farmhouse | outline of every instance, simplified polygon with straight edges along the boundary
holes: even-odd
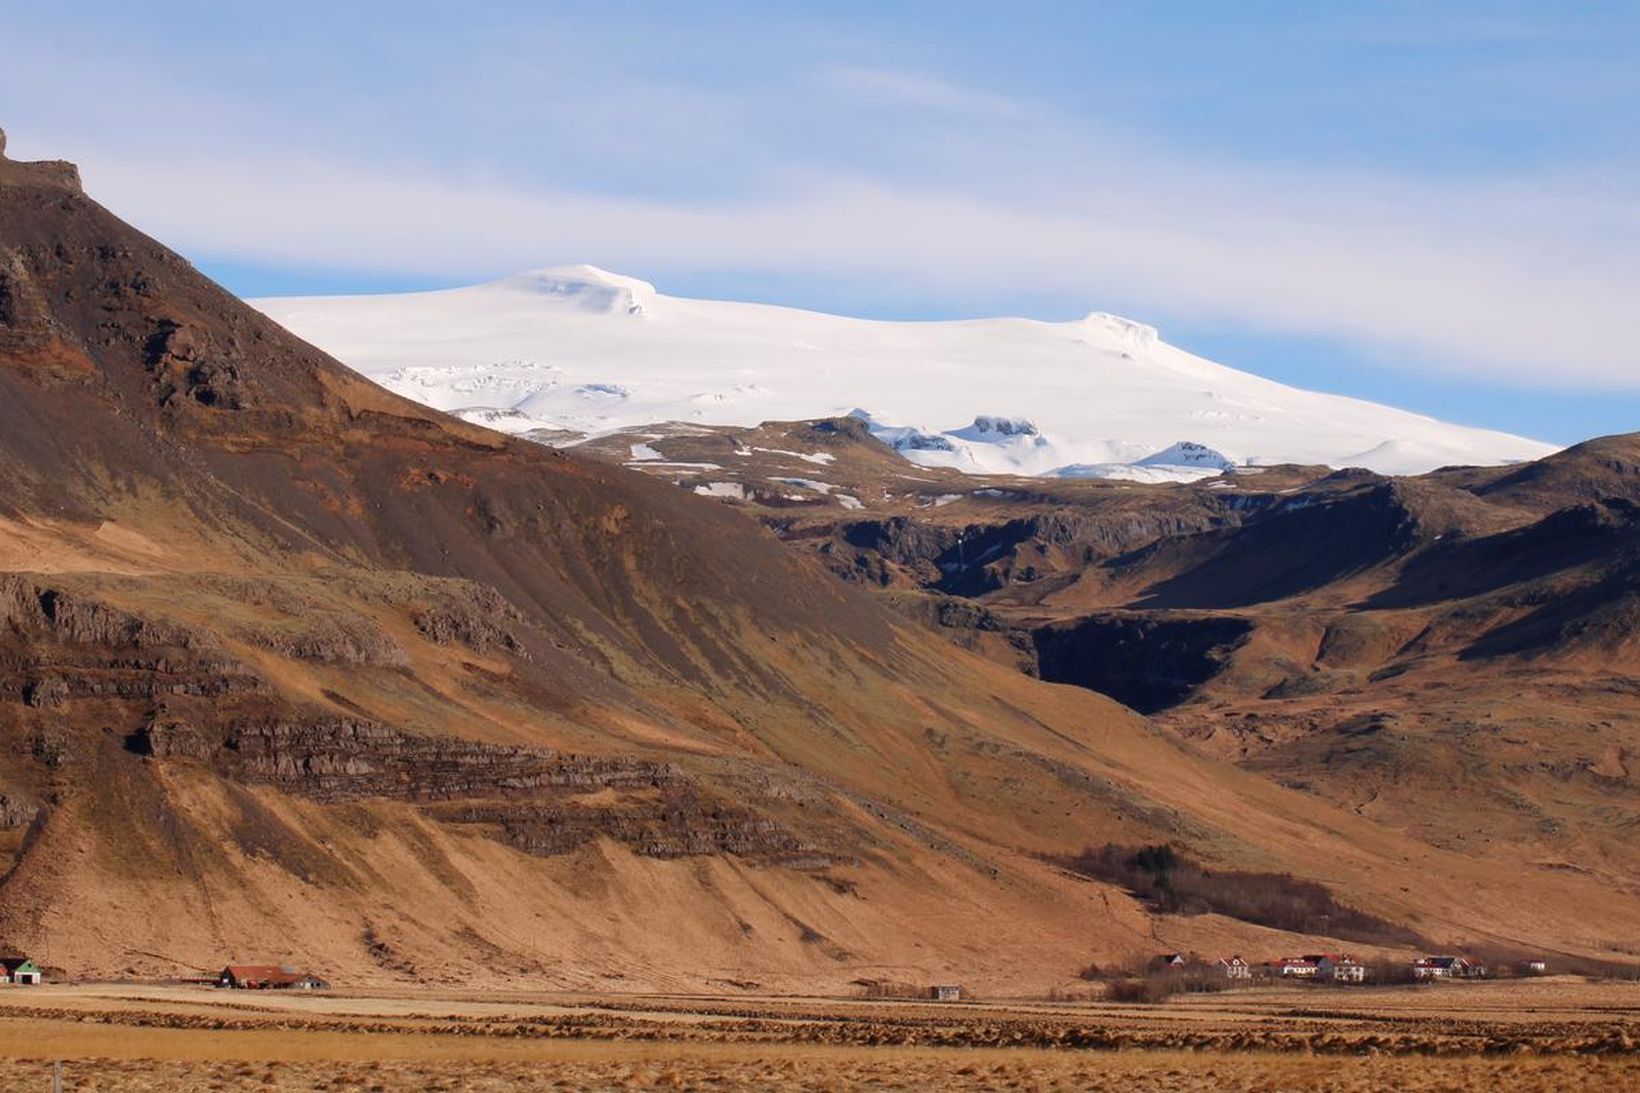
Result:
[[[1320,969],[1316,960],[1310,957],[1300,956],[1296,957],[1285,957],[1273,963],[1273,970],[1277,976],[1306,979],[1316,979],[1319,975]]]
[[[1543,959],[1531,959],[1522,962],[1519,966],[1519,971],[1521,975],[1535,976],[1547,974],[1549,964]]]
[[[1150,960],[1149,964],[1150,970],[1161,970],[1181,968],[1190,963],[1189,959],[1183,954],[1179,953],[1158,954]]]
[[[224,988],[253,990],[268,989],[291,989],[314,990],[328,989],[329,983],[314,975],[299,972],[292,967],[280,965],[231,965],[224,968],[215,981],[217,985]]]
[[[1221,958],[1216,962],[1215,967],[1219,974],[1228,979],[1249,979],[1252,975],[1252,968],[1239,954],[1226,958]]]
[[[1418,979],[1467,978],[1477,975],[1476,967],[1464,958],[1453,956],[1427,956],[1414,961],[1412,967],[1414,977]]]
[[[937,1001],[959,1001],[961,997],[961,987],[954,985],[935,985],[930,990],[930,997]]]
[[[1366,966],[1348,954],[1329,953],[1304,957],[1316,963],[1317,971],[1317,978],[1337,982],[1364,982],[1366,977]]]
[[[43,974],[40,968],[29,958],[21,956],[0,956],[0,982],[22,985],[40,985],[43,981]]]

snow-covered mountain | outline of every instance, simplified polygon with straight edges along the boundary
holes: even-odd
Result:
[[[264,299],[252,303],[288,328],[397,393],[498,429],[566,440],[668,421],[731,425],[855,414],[914,463],[976,472],[1185,480],[1217,474],[1227,466],[1291,462],[1365,467],[1384,473],[1420,473],[1448,463],[1491,464],[1538,458],[1554,447],[1508,434],[1457,426],[1373,403],[1296,389],[1191,355],[1162,341],[1154,328],[1104,313],[1059,323],[1012,318],[930,322],[872,321],[764,305],[669,297],[645,282],[585,265],[541,270],[467,288],[414,294]]]

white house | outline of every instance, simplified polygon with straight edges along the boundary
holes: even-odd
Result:
[[[1279,976],[1288,978],[1311,979],[1317,978],[1319,974],[1319,966],[1315,959],[1308,957],[1285,957],[1275,963],[1275,970]]]
[[[1317,978],[1344,983],[1360,983],[1366,980],[1366,966],[1348,954],[1323,954],[1311,958],[1317,963]]]
[[[1226,958],[1221,958],[1217,961],[1215,966],[1218,972],[1225,978],[1234,980],[1252,978],[1252,967],[1239,954]]]
[[[1462,957],[1448,956],[1428,956],[1414,961],[1412,967],[1414,977],[1418,979],[1467,978],[1476,974],[1475,966]]]

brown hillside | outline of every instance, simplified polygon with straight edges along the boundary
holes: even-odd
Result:
[[[1175,840],[1205,862],[1319,879],[1350,905],[1442,942],[1499,943],[1606,956],[1637,926],[1634,901],[1597,880],[1549,868],[1509,876],[1190,750],[1113,702],[955,650],[721,506],[636,474],[467,426],[385,394],[263,319],[80,193],[70,172],[6,163],[0,173],[0,691],[0,822],[9,868],[0,882],[0,941],[69,974],[181,973],[236,961],[297,960],[335,979],[520,977],[560,986],[839,988],[858,978],[954,978],[1000,990],[1055,984],[1085,964],[1155,949],[1285,948],[1293,939],[1214,915],[1155,917],[1118,889],[1066,876],[1044,860],[1096,844]],[[1411,883],[1433,872],[1450,880],[1438,889]]]
[[[1340,803],[1435,846],[1489,859],[1508,870],[1529,862],[1594,876],[1625,891],[1637,888],[1640,864],[1632,839],[1640,715],[1640,597],[1634,463],[1640,437],[1606,437],[1518,468],[1450,468],[1417,479],[1299,467],[1251,468],[1188,486],[959,476],[909,467],[866,436],[838,447],[824,477],[837,488],[802,505],[779,497],[772,485],[792,470],[744,458],[714,473],[743,482],[740,506],[851,584],[880,589],[902,613],[1027,674],[1097,690],[1141,710],[1203,749],[1327,802]],[[764,424],[760,448],[789,448],[814,425]],[[709,439],[682,433],[650,443],[674,459],[689,459]],[[838,491],[870,502],[852,510],[834,502]]]

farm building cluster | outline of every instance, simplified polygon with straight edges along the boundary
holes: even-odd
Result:
[[[1149,962],[1149,972],[1174,972],[1200,979],[1214,978],[1231,981],[1278,980],[1357,984],[1375,980],[1405,980],[1471,979],[1486,978],[1490,974],[1487,964],[1460,956],[1438,955],[1420,957],[1403,966],[1390,963],[1370,964],[1350,954],[1333,952],[1307,954],[1251,963],[1238,954],[1210,961],[1194,954],[1173,953],[1159,954]],[[1549,965],[1541,958],[1521,962],[1512,969],[1520,975],[1544,975]]]

